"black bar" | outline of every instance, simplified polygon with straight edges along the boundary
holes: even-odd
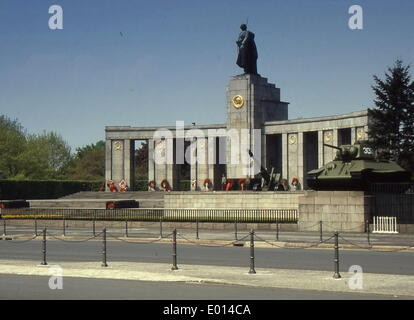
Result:
[[[35,235],[36,236],[38,236],[37,229],[37,218],[35,217],[34,221]]]
[[[250,267],[249,274],[254,274],[256,273],[255,269],[255,265],[254,260],[255,259],[254,254],[254,232],[252,229],[250,232]]]
[[[235,231],[235,240],[238,240],[238,232],[237,225],[237,221],[236,219],[234,223]]]
[[[93,223],[93,236],[96,236],[95,225],[95,218],[94,216]]]
[[[160,218],[160,238],[163,238],[163,234],[162,223],[162,218]]]
[[[125,220],[125,237],[128,237],[128,220]]]
[[[370,240],[370,227],[369,220],[366,220],[366,227],[367,237],[368,245],[371,245]]]
[[[107,267],[108,266],[107,264],[106,247],[106,228],[104,228],[103,231],[103,245],[102,258],[102,262],[101,266],[103,267]]]
[[[41,265],[47,265],[46,256],[47,252],[46,254],[46,228],[43,229],[43,233],[42,250],[42,260]]]
[[[196,238],[198,241],[199,237],[199,223],[197,218],[196,223]]]
[[[277,220],[276,225],[276,241],[279,241],[279,223]]]
[[[3,218],[3,236],[6,236],[7,235],[6,224],[6,218]]]
[[[319,228],[320,232],[320,241],[322,244],[323,240],[323,224],[322,220],[318,223],[320,224]]]
[[[334,233],[335,239],[335,247],[334,245],[335,255],[334,262],[335,272],[333,276],[333,278],[337,279],[341,278],[341,276],[339,272],[339,245],[338,236],[338,232],[336,232]]]
[[[173,251],[172,255],[173,259],[173,265],[171,269],[172,270],[178,270],[177,263],[177,240],[176,242],[177,231],[175,228],[173,231]]]
[[[66,222],[64,218],[63,221],[63,236],[66,236]]]

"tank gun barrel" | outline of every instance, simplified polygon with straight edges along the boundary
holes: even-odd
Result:
[[[341,148],[336,146],[331,145],[324,143],[323,145],[325,146],[339,150],[341,150]]]

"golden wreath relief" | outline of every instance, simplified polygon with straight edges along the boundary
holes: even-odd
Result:
[[[244,99],[241,95],[237,95],[232,98],[232,102],[233,106],[237,109],[240,109],[244,104]]]

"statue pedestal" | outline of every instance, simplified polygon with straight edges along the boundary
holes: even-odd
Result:
[[[280,100],[280,89],[273,84],[268,82],[267,78],[251,74],[243,74],[231,78],[227,88],[227,129],[233,132],[238,132],[240,139],[232,142],[230,138],[227,139],[227,177],[232,179],[249,177],[253,178],[260,168],[260,162],[265,165],[265,136],[262,129],[265,122],[269,121],[288,120],[288,103]],[[253,154],[256,159],[256,167],[253,169],[248,153],[248,149],[252,150]],[[239,145],[239,154],[235,154],[235,147],[231,148],[232,143]]]

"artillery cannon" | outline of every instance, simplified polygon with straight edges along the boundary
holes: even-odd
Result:
[[[250,182],[253,186],[253,190],[257,190],[270,191],[276,190],[279,184],[280,175],[275,173],[275,168],[272,167],[270,173],[262,166],[261,165],[259,175],[261,176],[262,180],[258,179],[254,179]],[[256,160],[251,150],[248,150],[249,155],[255,162]]]
[[[323,145],[338,150],[335,159],[322,167],[308,172],[306,178],[308,186],[315,190],[369,190],[369,186],[374,183],[386,183],[409,182],[411,174],[402,168],[395,162],[388,160],[375,158],[372,148],[364,141],[360,141],[352,145],[342,145],[338,147],[326,144]]]

